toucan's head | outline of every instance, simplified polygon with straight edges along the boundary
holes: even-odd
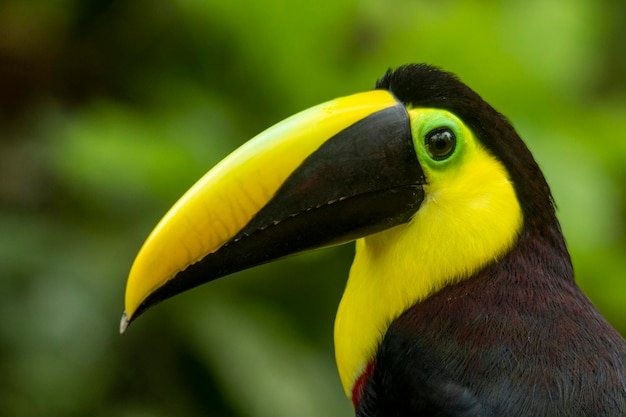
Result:
[[[333,100],[294,115],[253,138],[208,172],[173,206],[146,240],[132,267],[128,281],[121,330],[150,306],[181,292],[231,273],[300,252],[357,240],[357,253],[335,323],[336,356],[342,382],[348,397],[372,359],[389,323],[409,307],[444,287],[467,278],[487,264],[502,257],[513,247],[523,228],[541,229],[545,224],[555,222],[549,189],[530,153],[506,119],[452,75],[427,65],[411,65],[387,72],[372,91]]]

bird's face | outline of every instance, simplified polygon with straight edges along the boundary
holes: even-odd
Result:
[[[196,183],[161,220],[137,255],[128,279],[122,330],[145,309],[178,293],[227,274],[296,253],[357,240],[357,253],[335,323],[336,358],[346,394],[351,397],[354,384],[374,357],[388,325],[407,308],[449,284],[460,281],[485,264],[499,259],[513,244],[522,224],[521,208],[505,165],[484,146],[463,118],[441,106],[413,105],[399,100],[394,93],[381,89],[337,99],[304,111],[268,129],[231,154]]]
[[[429,108],[408,108],[414,152],[424,173],[424,198],[419,208],[409,221],[384,231],[357,240],[357,248],[349,279],[338,312],[335,325],[335,345],[338,368],[346,394],[352,396],[355,383],[374,359],[379,345],[390,323],[410,307],[443,288],[467,278],[487,263],[494,262],[511,248],[522,226],[522,214],[513,185],[503,164],[489,152],[462,120],[446,110]]]

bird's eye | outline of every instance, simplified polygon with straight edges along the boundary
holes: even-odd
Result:
[[[456,137],[452,130],[447,127],[441,127],[432,130],[425,135],[425,147],[429,155],[435,160],[441,161],[446,159],[452,155],[456,147]]]

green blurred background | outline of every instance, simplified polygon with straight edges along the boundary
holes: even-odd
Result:
[[[626,203],[626,3],[619,0],[351,1],[97,0],[2,0],[0,12],[0,416],[190,416],[309,417],[353,415],[335,372],[332,336],[333,319],[353,254],[352,245],[317,252],[237,274],[168,301],[141,317],[123,337],[118,334],[126,274],[143,239],[174,201],[213,164],[263,129],[300,110],[335,97],[369,89],[387,68],[410,62],[429,62],[454,72],[511,119],[536,156],[552,186],[581,287],[619,331],[626,335],[626,235],[625,231]]]

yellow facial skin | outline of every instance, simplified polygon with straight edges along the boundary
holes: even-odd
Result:
[[[386,108],[398,105],[397,100],[387,91],[376,90],[340,98],[311,108],[293,116],[265,131],[239,148],[211,170],[192,187],[169,211],[149,236],[137,256],[129,274],[125,299],[125,312],[120,329],[124,331],[141,303],[153,292],[175,276],[179,272],[217,250],[243,228],[258,211],[266,204],[288,177],[307,157],[338,132],[373,113]]]
[[[521,209],[512,184],[503,165],[483,147],[461,120],[447,111],[436,109],[410,109],[411,128],[417,156],[426,177],[424,201],[410,222],[358,240],[356,244],[356,254],[335,322],[335,347],[338,369],[346,395],[351,399],[354,383],[374,358],[379,345],[390,323],[407,309],[446,286],[467,278],[486,264],[497,260],[507,252],[515,242],[523,222]],[[424,138],[429,131],[442,126],[449,127],[457,137],[456,149],[448,159],[435,161],[425,149]]]

